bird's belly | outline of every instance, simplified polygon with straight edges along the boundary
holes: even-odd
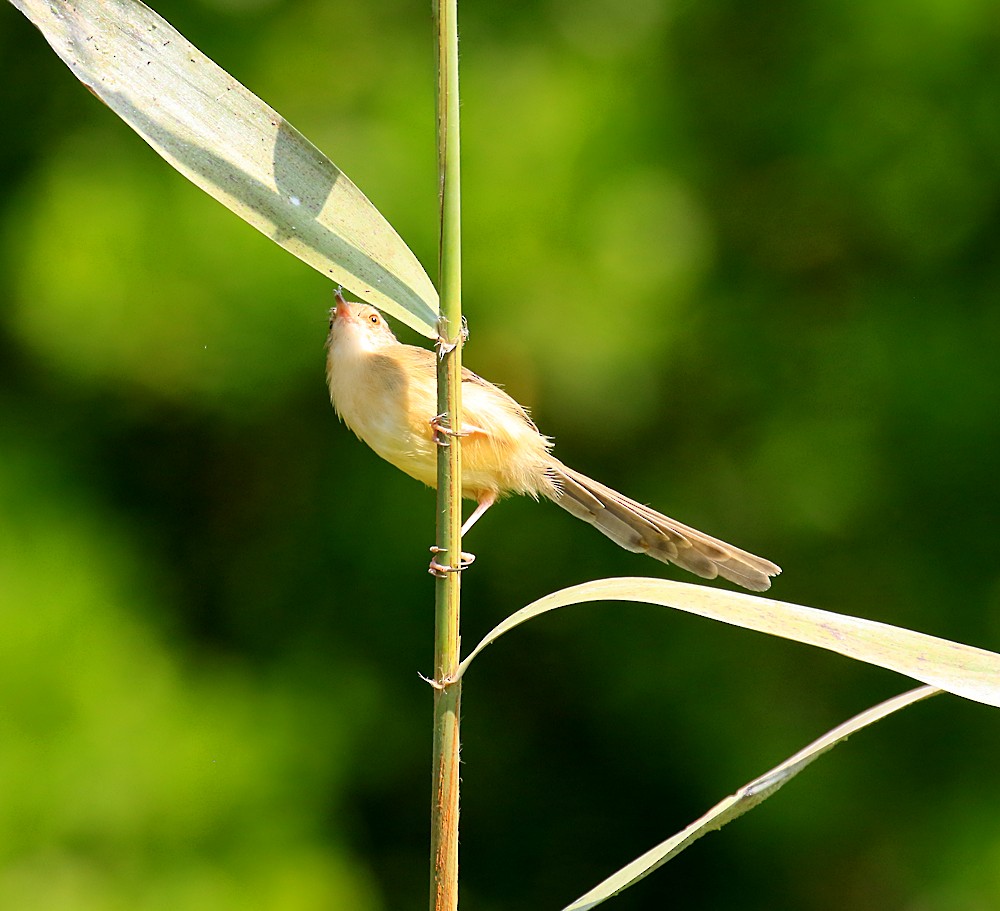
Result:
[[[462,441],[463,495],[476,500],[488,492],[501,496],[513,493],[534,496],[546,492],[549,486],[546,469],[550,459],[545,441],[537,432],[521,433],[520,439],[504,434],[480,434],[474,432]]]
[[[401,431],[397,423],[387,418],[383,420],[369,420],[362,438],[379,456],[415,479],[430,486],[436,486],[436,446],[423,436]]]
[[[502,495],[509,492],[534,494],[538,485],[533,479],[542,471],[533,465],[531,471],[521,471],[520,459],[510,453],[498,453],[493,443],[472,434],[461,439],[462,455],[462,495],[468,499],[477,500],[487,491]],[[402,433],[398,425],[389,420],[368,419],[362,438],[380,457],[415,479],[431,487],[437,487],[437,465],[438,447],[430,430],[430,422]]]

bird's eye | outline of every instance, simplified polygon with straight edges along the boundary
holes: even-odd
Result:
[[[379,325],[379,318],[377,314],[372,314],[369,316],[369,320],[372,325]]]

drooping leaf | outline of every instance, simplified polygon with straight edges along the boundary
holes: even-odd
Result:
[[[439,296],[419,261],[375,207],[329,159],[267,105],[197,49],[161,17],[137,0],[10,0],[41,32],[52,48],[80,80],[182,174],[285,249],[331,279],[429,337],[435,337]]]
[[[1000,654],[883,623],[751,595],[694,584],[639,577],[622,577],[591,581],[552,593],[515,612],[490,631],[460,665],[456,676],[462,676],[473,659],[495,639],[524,622],[546,612],[574,604],[606,600],[636,601],[670,607],[744,628],[820,647],[873,665],[889,669],[960,696],[1000,708]]]
[[[936,688],[924,685],[878,704],[833,729],[777,766],[745,785],[680,832],[651,849],[607,878],[566,907],[562,911],[588,911],[634,884],[678,854],[704,835],[717,830],[764,801],[817,758],[856,732],[911,704],[942,692]]]

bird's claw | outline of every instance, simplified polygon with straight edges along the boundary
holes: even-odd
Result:
[[[435,555],[431,560],[429,565],[428,572],[438,578],[445,578],[448,573],[457,572],[461,572],[473,563],[476,558],[474,554],[463,552],[460,553],[460,559],[457,566],[453,566],[439,563],[436,558],[437,554],[442,553],[444,549],[436,545],[430,547],[431,553]]]
[[[470,435],[467,431],[459,431],[455,430],[450,426],[448,413],[441,413],[431,418],[429,422],[434,432],[434,437],[436,444],[443,447],[450,446],[450,437],[461,437]]]

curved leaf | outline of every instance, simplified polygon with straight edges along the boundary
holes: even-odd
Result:
[[[678,854],[704,835],[716,830],[761,803],[821,755],[856,732],[909,705],[942,692],[938,688],[923,686],[896,696],[871,708],[833,729],[782,763],[742,787],[734,794],[726,798],[689,826],[625,866],[566,907],[562,911],[587,911],[634,884]]]
[[[437,335],[438,295],[419,261],[375,207],[333,163],[278,114],[196,48],[155,12],[136,0],[10,0],[37,28],[75,75],[178,171],[271,239],[320,272],[429,337]]]
[[[1000,707],[1000,654],[874,621],[702,585],[638,577],[623,577],[591,581],[550,594],[515,612],[490,631],[460,665],[456,677],[462,676],[475,656],[498,637],[535,616],[572,604],[608,600],[644,602],[674,608],[737,626],[823,648],[877,666],[889,669],[971,700]]]

